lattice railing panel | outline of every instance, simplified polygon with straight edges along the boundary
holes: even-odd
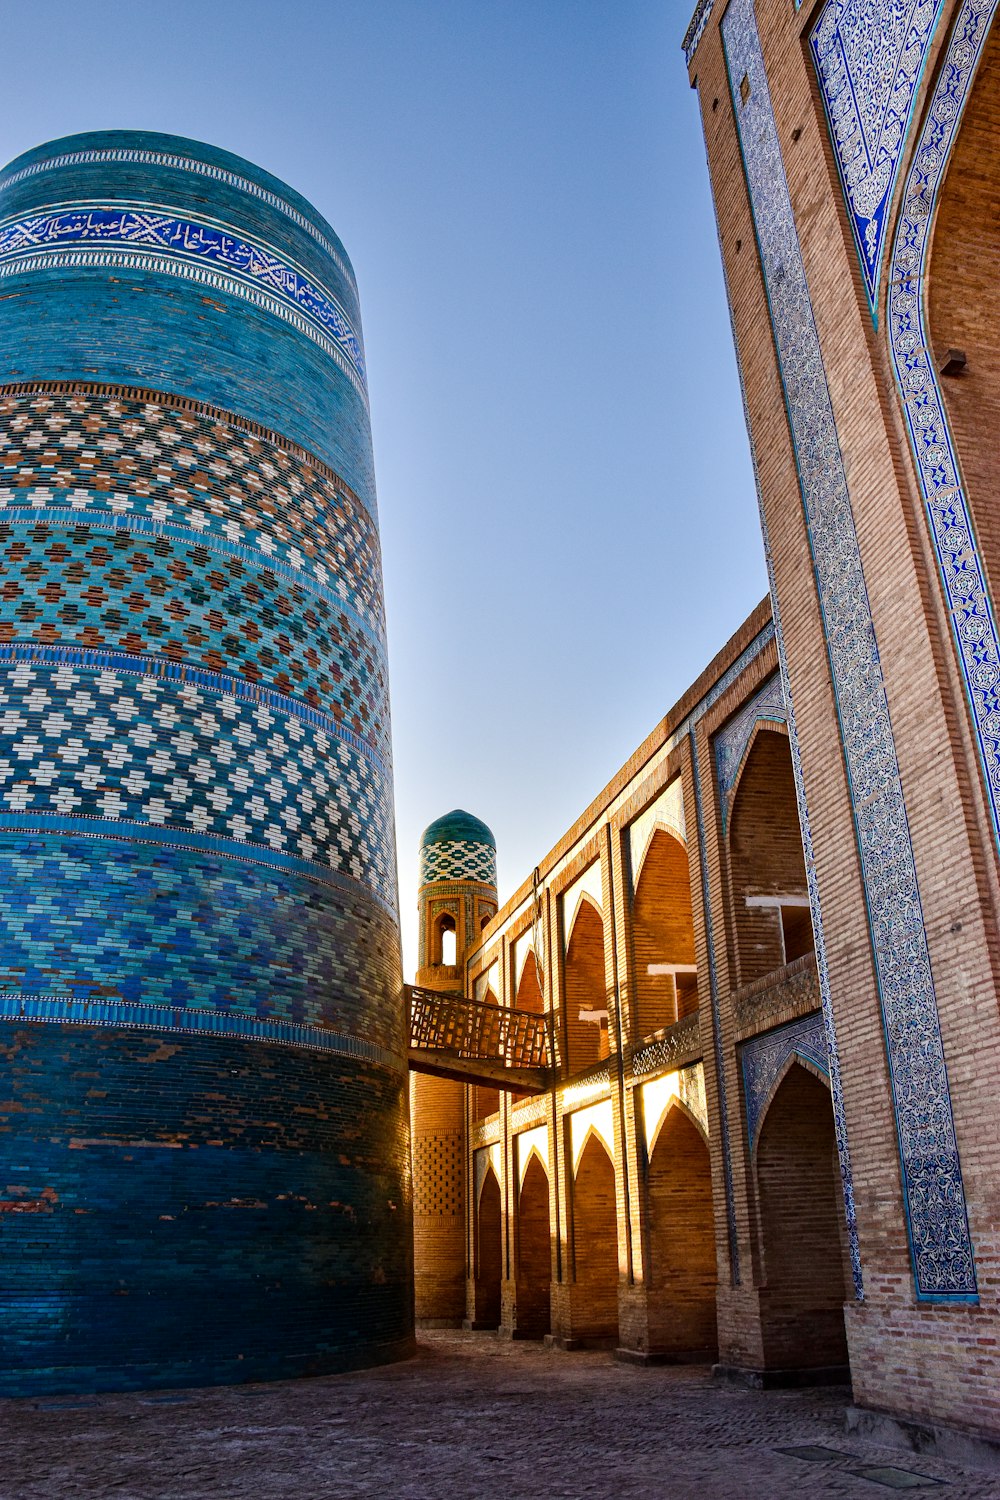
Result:
[[[411,1064],[419,1066],[420,1054],[426,1054],[427,1063],[445,1064],[448,1059],[461,1064],[462,1075],[471,1075],[473,1068],[481,1067],[483,1077],[493,1081],[516,1078],[526,1073],[542,1074],[552,1067],[549,1018],[543,1015],[485,1004],[457,994],[444,994],[414,986],[405,987],[409,1003]]]

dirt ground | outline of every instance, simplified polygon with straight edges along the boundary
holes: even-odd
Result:
[[[10,1500],[112,1497],[122,1500],[293,1500],[386,1496],[399,1500],[469,1500],[473,1497],[576,1497],[770,1500],[782,1496],[866,1496],[873,1500],[899,1487],[952,1500],[1000,1497],[1000,1476],[890,1449],[844,1434],[845,1389],[760,1393],[714,1385],[701,1367],[638,1368],[615,1363],[607,1353],[556,1353],[536,1344],[502,1342],[492,1335],[434,1331],[421,1334],[418,1356],[403,1364],[355,1374],[286,1383],[162,1393],[0,1402],[0,1498]],[[788,1448],[833,1449],[828,1455],[784,1452]]]

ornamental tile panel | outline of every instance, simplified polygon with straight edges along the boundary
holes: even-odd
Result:
[[[740,1049],[745,1101],[748,1140],[752,1151],[756,1149],[758,1131],[775,1086],[790,1059],[797,1058],[809,1063],[828,1078],[829,1066],[825,1030],[821,1014],[817,1012],[747,1041]]]
[[[1000,635],[966,489],[953,444],[926,323],[926,280],[935,206],[974,77],[996,10],[996,0],[967,0],[958,11],[904,189],[892,257],[892,274],[887,293],[887,317],[894,373],[903,407],[934,549],[948,605],[954,643],[962,673],[984,775],[995,839],[1000,843]]]
[[[875,309],[887,218],[913,103],[928,48],[941,8],[941,0],[827,0],[809,36],[810,51],[815,65],[869,303]]]
[[[976,1274],[945,1061],[917,878],[879,657],[837,431],[769,95],[752,0],[732,0],[722,22],[724,48],[790,426],[798,460],[801,493],[827,635],[827,648],[852,796],[890,1073],[915,1288],[921,1299],[977,1299]]]

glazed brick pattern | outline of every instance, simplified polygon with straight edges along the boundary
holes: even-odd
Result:
[[[0,310],[0,384],[31,381],[86,382],[163,391],[239,415],[307,449],[336,471],[373,516],[377,513],[368,407],[345,373],[321,346],[270,312],[216,286],[197,284],[150,269],[98,266],[52,266],[4,278]]]
[[[6,521],[60,520],[170,535],[187,535],[222,555],[260,554],[276,572],[333,595],[384,642],[385,624],[379,583],[381,566],[377,527],[366,509],[334,472],[308,452],[221,411],[209,411],[159,393],[146,399],[78,386],[72,389],[8,389],[0,394],[0,501]]]
[[[395,924],[349,882],[337,887],[205,851],[153,845],[133,840],[9,833],[0,838],[0,922],[5,937],[0,955],[0,996],[43,995],[211,1010],[236,1022],[241,1017],[317,1026],[360,1038],[402,1056],[403,1046]]]
[[[73,1027],[0,1024],[0,1054],[6,1079],[0,1111],[3,1158],[0,1299],[0,1389],[4,1394],[200,1384],[320,1374],[409,1354],[412,1298],[408,1142],[402,1105],[404,1077],[370,1065],[222,1039],[183,1039]]]
[[[381,764],[337,737],[334,726],[287,700],[264,704],[217,687],[144,672],[135,660],[109,657],[104,664],[67,657],[49,662],[36,656],[5,662],[0,646],[0,826],[19,813],[39,829],[55,820],[93,820],[165,832],[174,829],[259,850],[284,853],[365,884],[387,911],[394,911],[394,849],[389,778]]]

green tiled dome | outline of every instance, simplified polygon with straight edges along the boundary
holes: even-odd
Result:
[[[420,844],[419,881],[421,886],[440,881],[471,881],[496,888],[496,845],[492,832],[483,822],[463,810],[457,809],[432,822],[422,835]]]
[[[463,841],[486,844],[495,851],[496,847],[494,835],[485,823],[461,809],[456,809],[431,823],[425,830],[421,837],[420,848],[424,849],[444,842]]]

